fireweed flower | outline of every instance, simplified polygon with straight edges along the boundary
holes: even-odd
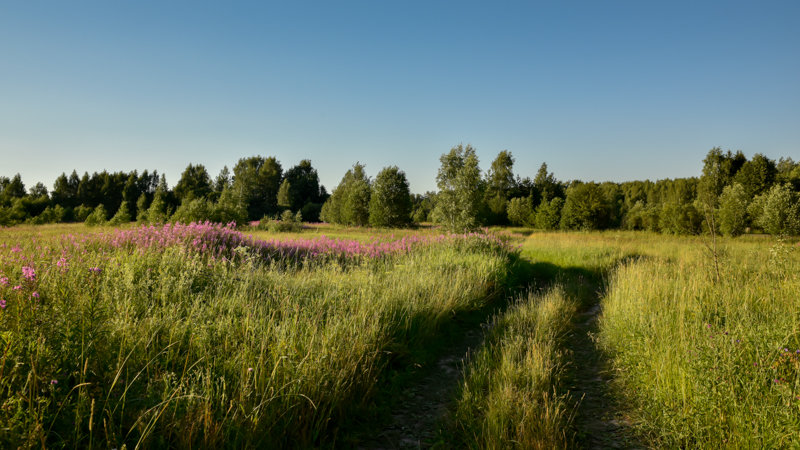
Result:
[[[29,281],[34,281],[36,276],[36,274],[34,268],[29,266],[23,266],[22,269],[23,277]]]
[[[32,297],[37,299],[40,298],[39,292],[35,291],[31,294]]]
[[[95,274],[100,274],[102,271],[102,269],[98,267],[92,267],[88,269],[91,272]]]
[[[21,285],[17,285],[13,287],[13,290],[21,290],[22,288],[22,286]]]
[[[5,309],[7,304],[5,300],[4,299],[0,299],[0,308]]]
[[[0,286],[6,286],[9,284],[9,280],[8,277],[0,277]]]

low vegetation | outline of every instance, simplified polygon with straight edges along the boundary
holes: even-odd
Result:
[[[92,235],[71,235],[26,239],[4,239],[0,249],[0,447],[41,445],[79,447],[160,446],[299,447],[336,442],[338,428],[351,412],[369,400],[387,367],[409,364],[411,355],[457,312],[479,309],[505,281],[510,249],[491,235],[431,235],[397,239],[387,237],[366,242],[331,239],[260,241],[223,226],[207,224],[133,228]]]

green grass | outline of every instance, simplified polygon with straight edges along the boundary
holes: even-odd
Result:
[[[524,448],[547,449],[565,447],[572,442],[570,427],[574,407],[568,396],[561,394],[569,357],[564,348],[564,342],[577,306],[576,302],[568,299],[560,285],[542,294],[530,293],[519,298],[510,309],[496,316],[490,324],[490,330],[482,347],[469,358],[452,425],[452,444],[456,447],[481,448]]]
[[[358,416],[373,407],[372,401],[393,390],[391,383],[445,337],[457,319],[487,313],[509,286],[527,285],[530,293],[518,296],[507,310],[495,312],[485,341],[469,358],[442,444],[461,448],[549,448],[582,445],[578,401],[569,390],[578,362],[571,351],[578,313],[599,302],[602,308],[597,336],[601,359],[613,370],[615,403],[648,447],[783,448],[800,446],[800,321],[800,253],[793,241],[779,242],[761,235],[719,240],[719,280],[705,237],[676,237],[642,232],[544,233],[523,229],[495,230],[523,243],[520,260],[478,247],[435,245],[405,255],[371,261],[299,265],[215,261],[175,248],[164,253],[133,254],[96,248],[72,256],[68,272],[39,256],[41,248],[58,246],[58,236],[112,230],[76,224],[0,229],[0,274],[18,284],[25,264],[11,248],[19,244],[36,262],[37,280],[17,291],[0,286],[0,296],[9,303],[0,313],[0,446],[113,447],[299,447],[349,445],[350,424],[368,428],[370,421]],[[375,230],[316,225],[296,234],[253,232],[260,239],[310,238],[317,236],[367,241],[397,238],[413,233],[432,234],[437,230]],[[101,274],[89,272],[90,267],[103,267]]]
[[[618,371],[618,391],[630,404],[639,429],[657,446],[717,448],[784,448],[800,446],[800,366],[797,351],[800,347],[800,259],[794,246],[762,240],[724,240],[724,254],[721,260],[721,278],[718,282],[708,252],[691,241],[682,240],[672,243],[681,250],[677,256],[657,257],[624,265],[614,274],[604,306],[600,338]]]
[[[37,270],[35,285],[25,285],[22,291],[2,290],[8,304],[0,316],[0,447],[43,445],[58,447],[176,446],[281,448],[336,444],[338,428],[382,387],[378,382],[388,368],[408,364],[415,349],[435,338],[442,325],[460,312],[480,309],[504,283],[510,259],[502,252],[489,252],[466,246],[434,245],[407,255],[349,265],[331,264],[294,267],[282,264],[212,261],[177,247],[165,252],[90,251],[72,256],[68,272],[37,256],[38,247],[56,245],[55,230],[84,231],[80,225],[35,229],[42,236],[26,241],[22,229],[11,229],[0,241],[21,244],[24,253],[33,254]],[[0,271],[14,283],[21,278],[20,266],[9,246],[3,249]],[[90,267],[102,267],[100,275],[89,271]],[[41,298],[31,299],[34,288]]]

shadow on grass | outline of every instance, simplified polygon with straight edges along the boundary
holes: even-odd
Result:
[[[494,315],[501,314],[520,296],[531,290],[546,290],[557,283],[562,285],[567,295],[579,303],[580,308],[567,349],[573,357],[569,377],[563,385],[574,400],[577,412],[572,433],[576,438],[576,445],[584,448],[633,447],[626,424],[616,416],[617,406],[608,387],[607,361],[590,336],[597,331],[596,319],[600,311],[600,303],[609,273],[617,266],[639,260],[641,255],[631,255],[619,259],[608,267],[597,269],[576,266],[564,267],[545,262],[532,262],[520,256],[511,262],[507,278],[478,309],[454,311],[450,316],[433,319],[421,314],[411,318],[411,325],[393,340],[394,344],[387,351],[386,370],[382,371],[373,393],[349,414],[333,431],[333,441],[322,445],[341,448],[407,448],[448,447],[446,426],[448,414],[463,378],[463,359],[466,354],[478,350],[482,344],[486,325]]]
[[[568,296],[581,306],[574,320],[573,332],[567,344],[567,349],[573,358],[563,393],[569,394],[577,406],[572,432],[577,448],[645,448],[635,437],[618,401],[610,386],[613,376],[607,355],[599,348],[593,337],[599,332],[598,318],[602,312],[602,301],[608,284],[609,276],[620,266],[635,263],[651,257],[632,253],[600,269],[592,269],[584,267],[564,267],[542,262],[531,263],[527,269],[536,289],[545,290],[556,283],[561,284]]]
[[[516,256],[510,263],[507,276],[482,303],[479,308],[454,311],[450,316],[434,318],[420,314],[410,318],[410,325],[394,338],[389,352],[386,369],[382,371],[373,395],[352,413],[335,432],[335,441],[330,447],[361,448],[400,448],[405,447],[424,448],[436,445],[441,433],[442,418],[446,415],[462,379],[463,358],[470,351],[480,346],[486,325],[494,315],[503,312],[518,294],[529,289],[530,262]]]

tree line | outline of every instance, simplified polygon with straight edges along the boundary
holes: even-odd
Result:
[[[285,171],[275,158],[257,156],[239,159],[232,172],[226,166],[213,181],[203,165],[189,164],[172,190],[168,188],[164,176],[154,172],[103,172],[79,177],[76,171],[58,176],[50,192],[41,182],[27,191],[18,173],[12,178],[0,177],[0,225],[84,221],[89,224],[137,222],[150,223],[208,221],[243,223],[268,217],[282,217],[359,226],[404,227],[423,222],[434,222],[454,231],[465,231],[488,225],[520,225],[549,230],[592,230],[615,229],[646,230],[676,234],[697,234],[711,230],[733,236],[755,229],[773,234],[800,234],[800,164],[783,157],[776,162],[759,153],[748,160],[743,153],[712,148],[704,158],[702,176],[651,181],[607,182],[559,181],[543,162],[533,179],[514,174],[514,155],[504,150],[497,155],[486,172],[482,171],[474,147],[458,145],[440,157],[436,192],[411,194],[405,173],[396,166],[385,167],[372,179],[363,164],[357,163],[345,173],[337,187],[328,195],[310,161],[306,159]]]

